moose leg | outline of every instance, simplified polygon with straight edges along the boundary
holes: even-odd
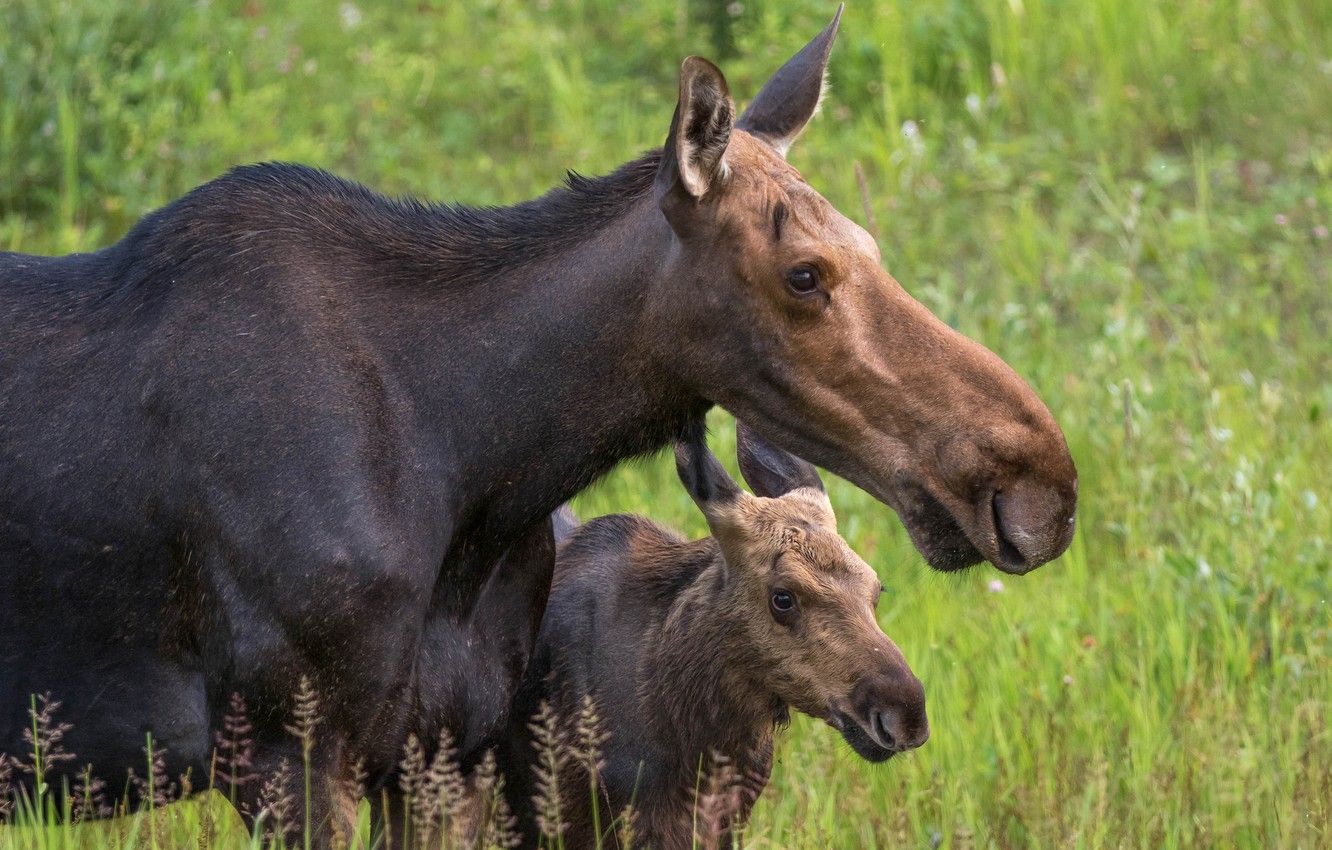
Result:
[[[370,797],[371,827],[371,846],[391,850],[406,850],[412,831],[410,807],[405,797],[396,787],[384,787]]]
[[[417,701],[412,727],[423,748],[432,754],[443,729],[447,729],[465,769],[477,764],[486,750],[494,748],[506,725],[511,704],[528,667],[547,600],[554,567],[554,541],[548,517],[533,526],[501,555],[486,562],[466,563],[467,571],[481,576],[465,611],[438,611],[428,619],[416,664]]]
[[[385,787],[371,798],[371,846],[379,850],[443,850],[448,846],[457,846],[445,839],[448,834],[470,838],[469,824],[445,824],[441,822],[421,823],[418,812],[413,811],[412,799],[396,787]],[[464,840],[461,846],[470,846],[472,842]]]
[[[237,793],[236,806],[250,834],[281,836],[289,847],[300,846],[308,828],[312,847],[322,850],[353,846],[356,823],[356,801],[351,798],[349,765],[343,765],[343,748],[340,743],[324,740],[312,749],[307,764],[300,742],[289,740],[259,741],[254,762],[255,779]]]
[[[530,664],[548,598],[555,565],[555,545],[551,521],[547,519],[540,522],[509,548],[494,566],[477,602],[470,625],[476,643],[492,666],[491,677],[497,677],[493,706],[487,706],[480,723],[472,722],[468,731],[484,729],[485,734],[465,736],[463,752],[465,761],[477,762],[486,749],[495,747],[497,735],[505,728],[513,701]]]
[[[496,749],[503,742],[514,696],[529,665],[549,592],[554,566],[554,541],[549,518],[541,520],[489,565],[471,564],[485,575],[469,612],[464,617],[443,613],[428,621],[417,668],[418,697],[412,727],[426,764],[434,760],[444,729],[448,730],[460,771],[468,776],[488,750]],[[386,778],[381,789],[371,793],[372,833],[384,848],[414,847],[423,839],[412,830],[435,829],[435,823],[413,826],[412,802],[400,791],[403,781],[400,767]]]

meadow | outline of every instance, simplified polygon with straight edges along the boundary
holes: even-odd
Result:
[[[832,60],[830,95],[790,158],[816,188],[878,238],[888,270],[941,318],[998,352],[1038,390],[1065,430],[1080,473],[1079,532],[1066,556],[1021,579],[982,566],[957,577],[929,572],[891,512],[845,482],[829,483],[843,533],[888,586],[880,619],[926,685],[933,736],[924,748],[879,767],[861,763],[829,728],[803,718],[792,724],[747,836],[754,848],[1332,847],[1332,342],[1332,5],[1322,0],[890,0],[850,4]],[[238,163],[281,158],[324,167],[386,192],[476,204],[514,203],[558,183],[567,169],[601,174],[664,139],[681,58],[695,52],[719,62],[740,102],[829,19],[832,2],[554,0],[381,4],[303,0],[0,0],[0,249],[46,254],[90,250],[117,240],[139,216]],[[140,824],[0,827],[0,847],[251,846],[217,798],[171,809],[168,838]],[[580,515],[638,511],[701,536],[705,527],[664,456],[622,468],[576,501]],[[732,424],[718,411],[713,446],[734,470]]]

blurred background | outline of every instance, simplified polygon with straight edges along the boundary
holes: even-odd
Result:
[[[1332,843],[1332,611],[1332,342],[1332,5],[1323,0],[884,0],[849,4],[831,63],[831,93],[790,158],[816,188],[878,238],[888,270],[939,316],[998,352],[1039,391],[1065,430],[1081,474],[1079,533],[1066,556],[1022,579],[980,567],[960,577],[929,573],[890,511],[841,481],[830,487],[843,532],[889,587],[880,617],[928,688],[933,734],[926,748],[877,768],[859,762],[830,729],[801,718],[792,725],[748,836],[755,847],[1318,847]],[[383,191],[474,204],[515,203],[557,184],[567,169],[600,174],[664,140],[681,58],[697,52],[721,65],[741,106],[774,69],[830,19],[835,3],[686,0],[488,2],[0,0],[0,249],[49,254],[96,249],[118,239],[139,216],[236,164],[276,158],[319,165]],[[700,536],[705,528],[663,457],[626,466],[578,500],[580,514],[639,511]],[[734,470],[732,423],[716,413],[714,446]]]

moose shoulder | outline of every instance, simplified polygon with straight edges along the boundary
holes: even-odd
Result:
[[[923,744],[928,735],[923,688],[892,641],[879,629],[873,612],[882,588],[876,574],[838,536],[832,511],[814,467],[775,448],[741,424],[737,430],[741,469],[756,495],[741,491],[707,449],[700,429],[676,447],[680,477],[707,519],[713,537],[691,542],[641,516],[601,517],[574,531],[559,551],[553,587],[531,667],[513,706],[509,735],[500,747],[511,808],[520,814],[527,846],[537,846],[540,836],[530,810],[536,769],[552,762],[526,728],[532,715],[549,711],[571,728],[563,737],[574,742],[588,700],[595,708],[604,749],[597,784],[605,824],[632,803],[637,841],[660,850],[698,846],[731,847],[727,834],[746,816],[770,775],[775,731],[793,708],[834,725],[860,756],[877,762]],[[589,782],[579,758],[571,759],[552,796],[561,804],[566,848],[614,846],[614,835],[596,836]],[[719,756],[740,780],[735,802],[716,811],[698,799]]]
[[[429,740],[447,723],[470,758],[499,730],[542,614],[553,564],[550,511],[622,459],[657,449],[717,403],[781,446],[849,478],[895,509],[931,565],[952,570],[984,559],[1018,573],[1059,555],[1071,537],[1077,479],[1060,430],[1041,401],[1000,359],[935,319],[881,268],[874,243],[803,181],[783,155],[815,110],[836,21],[774,75],[738,121],[722,73],[697,57],[683,63],[678,105],[663,148],[597,180],[577,179],[537,200],[498,210],[397,202],[310,168],[269,164],[238,169],[143,219],[121,242],[96,253],[51,259],[0,253],[0,752],[20,750],[30,694],[49,691],[64,702],[68,749],[114,782],[140,764],[146,732],[169,753],[168,770],[206,776],[212,736],[234,691],[253,707],[259,771],[299,758],[282,724],[299,677],[308,675],[324,704],[313,770],[331,779],[364,758],[374,788],[389,787],[404,736]],[[318,824],[332,802],[316,793]]]

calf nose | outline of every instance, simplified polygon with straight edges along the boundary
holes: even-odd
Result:
[[[868,696],[867,717],[869,727],[881,745],[887,749],[900,752],[918,748],[928,740],[929,730],[923,685],[910,671],[883,678]]]
[[[1057,487],[1032,479],[1020,479],[994,495],[992,504],[993,520],[999,558],[994,564],[1002,570],[1015,574],[1023,574],[1061,555],[1071,542],[1075,525],[1076,493],[1076,478],[1067,494]]]
[[[918,711],[901,706],[886,706],[877,710],[874,715],[874,728],[882,745],[888,749],[901,752],[921,747],[929,738],[929,724],[922,704]]]

